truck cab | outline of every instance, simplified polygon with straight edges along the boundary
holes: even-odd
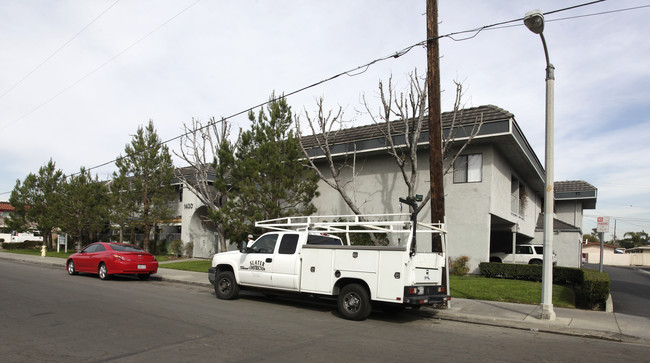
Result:
[[[326,236],[304,232],[270,232],[259,237],[251,247],[247,248],[241,253],[233,253],[234,261],[228,265],[233,269],[240,284],[253,287],[270,288],[297,291],[299,286],[300,264],[300,253],[303,245],[334,245],[343,246],[341,238],[330,236]]]

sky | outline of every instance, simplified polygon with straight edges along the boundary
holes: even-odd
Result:
[[[426,40],[426,4],[425,0],[235,1],[193,0],[0,0],[0,201],[7,201],[16,183],[51,160],[67,175],[111,161],[120,155],[138,127],[152,120],[162,141],[172,139],[183,133],[183,124],[234,115],[267,101],[272,92],[287,94],[346,71],[354,71],[291,96],[286,99],[296,114],[317,111],[316,100],[323,98],[326,109],[344,108],[346,125],[355,126],[371,123],[363,102],[364,96],[373,111],[379,108],[378,83],[391,77],[396,89],[406,89],[410,72],[426,73],[426,48],[417,46],[401,57],[384,60],[367,67],[360,67]],[[605,239],[611,239],[615,220],[617,237],[626,232],[650,231],[650,42],[646,39],[650,31],[650,1],[611,0],[546,15],[545,37],[555,74],[555,180],[584,180],[598,188],[597,210],[585,210],[584,232],[596,226],[597,216],[609,216],[612,224]],[[545,59],[541,39],[518,21],[506,25],[439,39],[443,112],[453,109],[455,80],[463,84],[465,108],[492,104],[511,112],[541,161],[544,157]],[[444,35],[523,18],[525,13],[538,8],[545,13],[591,2],[587,0],[570,1],[512,0],[440,0],[439,5],[439,35]],[[250,126],[245,113],[230,119],[235,130]],[[110,164],[91,170],[101,179],[107,179],[115,167]],[[170,150],[179,150],[178,140],[169,143]]]

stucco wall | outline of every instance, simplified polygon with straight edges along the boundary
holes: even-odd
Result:
[[[553,244],[553,250],[557,256],[557,266],[572,267],[581,268],[581,257],[582,249],[581,234],[577,231],[574,232],[564,231],[560,233],[554,232],[552,246]],[[536,231],[535,235],[534,244],[543,244],[543,231]]]
[[[555,201],[555,212],[556,218],[567,223],[582,229],[583,212],[582,211],[582,202],[579,200],[575,200],[571,201]]]
[[[451,260],[465,255],[470,258],[469,263],[470,273],[477,273],[479,263],[489,260],[490,228],[490,207],[495,196],[494,189],[491,185],[494,179],[493,170],[490,166],[492,159],[492,148],[488,146],[473,146],[466,149],[462,154],[483,154],[482,182],[453,183],[453,171],[445,176],[445,210],[447,218],[448,242],[448,254]]]
[[[196,195],[186,186],[183,192],[183,200],[180,204],[182,218],[181,239],[184,244],[191,242],[193,243],[193,256],[206,258],[210,257],[217,252],[217,244],[213,229],[208,225],[201,222],[201,216],[207,212],[207,209]]]
[[[632,254],[614,254],[614,248],[609,247],[605,247],[603,254],[603,264],[607,265],[622,266],[631,266],[631,258]],[[600,264],[600,244],[589,245],[583,245],[583,252],[586,256],[587,263],[594,264]]]
[[[493,148],[489,155],[490,159],[486,166],[492,169],[490,173],[491,177],[490,181],[492,198],[491,197],[490,213],[508,221],[518,224],[518,233],[522,234],[530,238],[534,236],[536,221],[541,209],[541,201],[535,194],[530,186],[516,173],[503,155]],[[514,214],[512,210],[511,199],[512,176],[516,177],[526,190],[524,207],[519,214]]]

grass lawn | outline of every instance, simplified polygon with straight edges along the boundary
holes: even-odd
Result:
[[[192,271],[199,272],[203,272],[207,273],[209,268],[211,267],[211,262],[210,258],[205,260],[201,260],[183,261],[171,263],[164,264],[160,264],[158,268],[167,268],[172,269]]]
[[[15,250],[1,250],[3,252],[32,255],[40,256],[41,254],[40,249],[17,249]],[[49,249],[46,254],[47,257],[51,257],[66,258],[77,252],[73,249],[68,249],[67,253],[62,251],[57,253],[56,250],[51,251]]]
[[[158,262],[162,262],[169,261],[172,256],[173,258],[173,255],[155,255],[156,258]]]
[[[481,276],[450,276],[450,288],[452,297],[460,298],[507,302],[530,304],[539,304],[541,300],[541,282],[523,281],[518,280],[486,278]],[[558,307],[575,308],[575,295],[573,289],[569,287],[560,285],[553,285],[553,305]]]

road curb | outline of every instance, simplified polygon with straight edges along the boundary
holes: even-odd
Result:
[[[436,319],[466,323],[478,325],[489,326],[513,329],[538,333],[544,333],[580,337],[610,341],[621,342],[630,342],[637,343],[640,341],[635,337],[626,337],[619,333],[612,333],[603,331],[558,327],[540,326],[539,324],[513,321],[493,318],[484,318],[473,315],[468,315],[456,313],[447,313],[443,310],[431,312],[432,318]]]
[[[166,277],[155,275],[150,276],[150,280],[154,281],[165,282],[183,284],[195,286],[207,287],[211,288],[212,286],[207,280],[204,284],[203,282],[189,281],[185,280]]]

